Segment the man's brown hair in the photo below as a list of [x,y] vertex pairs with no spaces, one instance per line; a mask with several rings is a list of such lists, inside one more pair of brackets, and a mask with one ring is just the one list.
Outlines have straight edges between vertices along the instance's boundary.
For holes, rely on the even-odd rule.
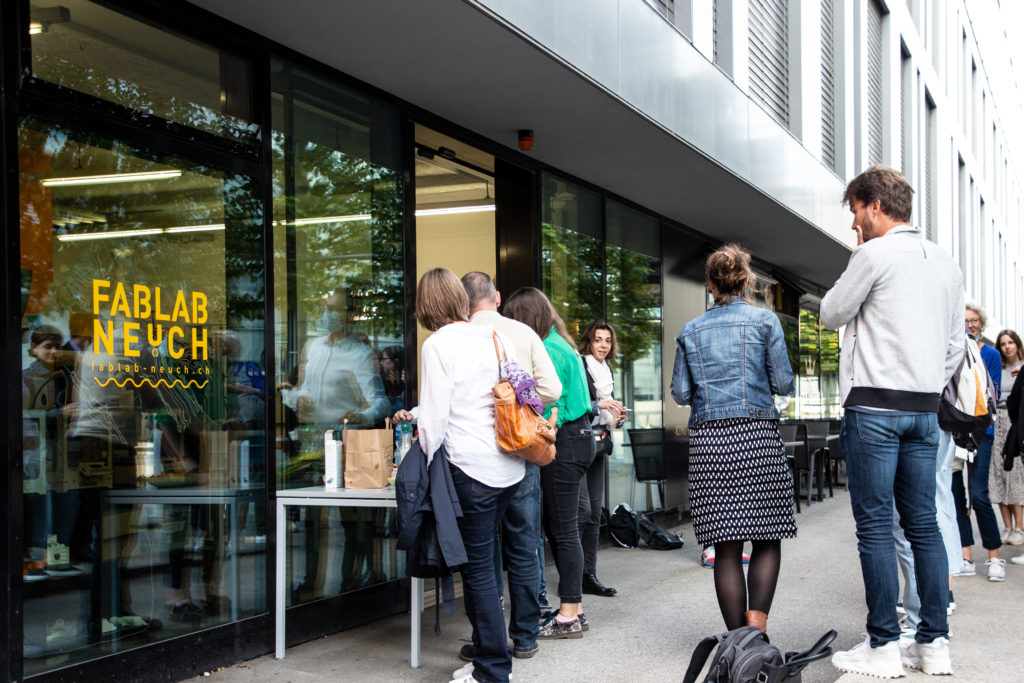
[[914,192],[913,188],[902,174],[894,169],[881,165],[874,165],[853,179],[847,186],[842,199],[843,204],[852,206],[854,199],[866,206],[879,199],[882,212],[897,222],[908,223],[912,212],[912,199]]

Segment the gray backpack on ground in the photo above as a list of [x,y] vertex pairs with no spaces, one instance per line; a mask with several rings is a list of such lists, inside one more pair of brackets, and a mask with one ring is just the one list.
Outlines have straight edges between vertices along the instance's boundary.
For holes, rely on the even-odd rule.
[[787,652],[784,657],[775,646],[771,645],[766,634],[756,626],[746,626],[705,638],[696,646],[682,683],[695,683],[700,672],[714,647],[718,647],[703,683],[796,683],[800,683],[802,670],[809,664],[832,655],[832,650],[828,646],[837,635],[834,630],[827,632],[809,649],[803,652]]

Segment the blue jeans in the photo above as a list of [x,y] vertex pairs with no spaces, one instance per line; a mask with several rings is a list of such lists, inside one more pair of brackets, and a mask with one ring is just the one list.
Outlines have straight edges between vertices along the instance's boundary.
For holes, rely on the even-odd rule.
[[537,559],[537,550],[541,537],[541,510],[540,467],[531,463],[526,463],[526,472],[504,516],[502,523],[502,541],[505,567],[508,572],[510,607],[509,635],[517,651],[531,651],[536,648],[540,616],[539,595],[539,575]]
[[511,656],[508,650],[505,623],[494,577],[494,547],[496,531],[519,484],[504,488],[490,487],[468,476],[457,467],[450,465],[455,489],[464,515],[458,521],[468,560],[461,568],[465,606],[474,632],[474,676],[477,680],[507,682],[511,671]]
[[557,455],[554,462],[541,468],[541,481],[543,496],[543,524],[559,574],[558,593],[562,603],[580,603],[582,598],[583,553],[578,526],[578,513],[580,489],[586,471],[595,458],[595,442],[589,422],[589,414],[576,420],[565,423],[559,428],[555,443]]
[[868,613],[866,628],[873,648],[899,639],[900,631],[895,610],[899,587],[895,546],[892,534],[894,505],[913,554],[918,590],[921,599],[920,622],[915,640],[926,644],[939,637],[948,637],[946,610],[948,599],[948,563],[936,519],[935,495],[937,450],[940,432],[935,413],[887,416],[847,410],[843,418],[840,439],[847,465],[850,499],[856,526]]
[[973,462],[968,463],[969,482],[971,506],[974,511],[983,547],[987,550],[995,550],[1000,548],[1002,543],[997,520],[988,494],[989,480],[989,472],[992,455],[994,437],[988,434],[982,441],[977,451]]
[[[946,556],[948,573],[952,573],[959,568],[961,560],[960,536],[958,531],[955,506],[951,486],[952,472],[951,467],[954,456],[955,445],[949,432],[941,431],[936,462],[936,489],[935,494],[936,516]],[[907,626],[916,630],[920,621],[920,599],[918,592],[912,550],[901,527],[896,522],[893,529],[899,563],[905,582],[903,598],[903,604],[908,616]]]

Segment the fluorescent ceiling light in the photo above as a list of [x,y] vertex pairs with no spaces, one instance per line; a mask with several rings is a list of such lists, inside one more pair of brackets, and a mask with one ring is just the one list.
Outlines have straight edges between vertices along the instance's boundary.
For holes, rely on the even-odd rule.
[[161,234],[172,234],[207,231],[220,231],[225,230],[225,224],[209,224],[207,225],[185,226],[165,228],[155,228],[87,233],[78,233],[58,235],[57,239],[61,241],[72,241],[93,240]]
[[183,233],[207,231],[220,231],[225,230],[225,224],[209,224],[207,225],[185,226],[165,228],[162,231],[166,233]]
[[40,22],[31,22],[29,26],[29,35],[41,34],[44,30],[44,25]]
[[419,217],[424,216],[430,216],[458,214],[480,212],[486,212],[495,211],[495,204],[484,205],[427,209],[415,210],[415,216]]
[[40,184],[47,187],[118,183],[177,178],[182,174],[182,170],[172,169],[173,170],[133,173],[83,176],[43,179]]
[[58,240],[65,241],[73,241],[103,239],[109,239],[123,237],[159,234],[164,230],[160,228],[145,229],[88,233],[81,233],[58,235]]
[[[296,219],[291,222],[295,225],[306,225],[328,223],[352,222],[356,221],[371,220],[372,216],[368,214],[359,214],[355,215],[347,215]],[[277,221],[276,225],[283,225],[289,223],[286,221]]]

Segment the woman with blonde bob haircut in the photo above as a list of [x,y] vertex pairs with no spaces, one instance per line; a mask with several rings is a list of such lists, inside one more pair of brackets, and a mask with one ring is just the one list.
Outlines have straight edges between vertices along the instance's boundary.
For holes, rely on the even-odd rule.
[[[434,333],[422,345],[420,404],[418,410],[419,442],[428,459],[446,454],[455,489],[463,514],[458,523],[468,560],[461,568],[466,609],[473,628],[474,662],[455,673],[453,681],[508,681],[512,669],[504,618],[494,576],[494,533],[525,473],[524,460],[499,450],[494,433],[494,402],[491,390],[499,378],[493,327],[468,323],[469,299],[458,277],[447,269],[434,268],[422,276],[416,294],[416,316],[421,325]],[[516,347],[498,336],[510,356]]]

